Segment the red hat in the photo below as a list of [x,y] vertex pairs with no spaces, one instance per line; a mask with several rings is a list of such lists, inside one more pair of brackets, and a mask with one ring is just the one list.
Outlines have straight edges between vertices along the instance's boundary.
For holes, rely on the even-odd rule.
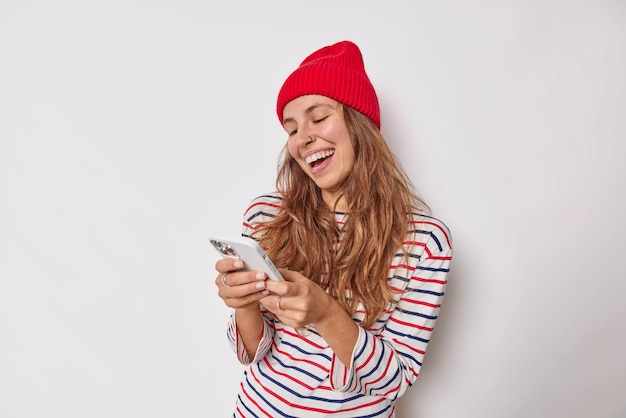
[[277,102],[277,115],[282,125],[283,111],[286,104],[295,98],[306,95],[315,94],[326,96],[351,107],[369,117],[380,130],[380,110],[376,93],[365,71],[362,55],[357,45],[349,41],[343,41],[322,48],[309,55],[291,75],[287,78],[279,92]]

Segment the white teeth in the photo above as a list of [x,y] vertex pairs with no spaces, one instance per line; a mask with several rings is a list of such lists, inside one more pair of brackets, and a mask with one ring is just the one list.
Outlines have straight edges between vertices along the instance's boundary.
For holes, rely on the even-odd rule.
[[329,156],[334,154],[334,150],[327,150],[319,152],[318,152],[309,156],[305,158],[305,160],[307,164],[311,164],[320,159],[325,158]]

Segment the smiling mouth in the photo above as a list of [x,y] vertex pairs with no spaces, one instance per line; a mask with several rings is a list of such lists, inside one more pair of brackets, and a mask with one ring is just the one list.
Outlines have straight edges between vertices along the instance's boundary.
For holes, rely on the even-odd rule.
[[311,167],[313,168],[317,166],[322,163],[325,159],[333,155],[336,152],[333,150],[324,150],[311,155],[305,158],[305,162]]

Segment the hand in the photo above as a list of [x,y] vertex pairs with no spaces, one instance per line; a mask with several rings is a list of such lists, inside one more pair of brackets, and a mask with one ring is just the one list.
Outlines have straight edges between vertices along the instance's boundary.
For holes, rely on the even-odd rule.
[[215,266],[216,270],[220,273],[215,279],[215,283],[218,288],[218,295],[224,302],[228,306],[235,309],[258,308],[258,301],[270,294],[266,289],[267,276],[264,272],[258,271],[245,271],[241,270],[244,266],[243,261],[239,259],[220,259]]
[[328,293],[318,285],[299,273],[285,269],[279,269],[285,281],[266,280],[266,289],[272,293],[260,299],[261,303],[283,323],[297,329],[301,329],[321,321],[332,311],[331,307],[336,303]]

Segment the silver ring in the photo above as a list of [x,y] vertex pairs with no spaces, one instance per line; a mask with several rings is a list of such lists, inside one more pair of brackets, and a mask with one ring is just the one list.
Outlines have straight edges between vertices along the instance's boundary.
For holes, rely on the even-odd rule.
[[226,284],[226,277],[228,273],[223,273],[222,276],[221,281],[223,286],[226,287],[230,287],[230,286]]
[[276,308],[277,310],[281,310],[281,302],[280,304],[282,296],[283,295],[278,295],[277,297]]

